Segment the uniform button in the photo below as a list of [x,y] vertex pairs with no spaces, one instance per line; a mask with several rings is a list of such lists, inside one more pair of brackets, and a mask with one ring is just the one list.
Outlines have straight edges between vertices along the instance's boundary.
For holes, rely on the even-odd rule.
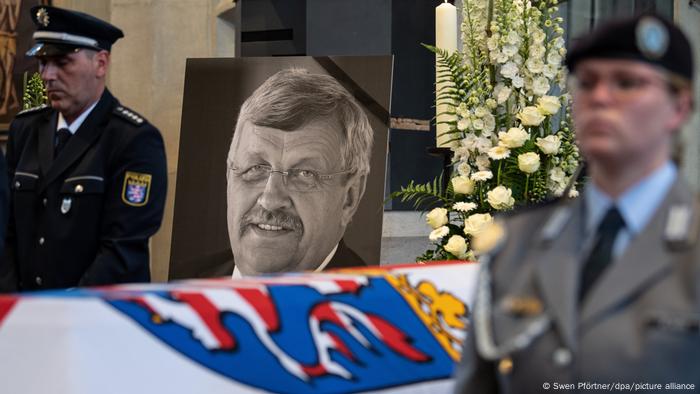
[[38,241],[40,245],[43,245],[45,243],[45,239],[44,237],[40,237]]
[[47,205],[47,200],[48,202],[47,198],[43,198],[42,201],[43,206],[46,207]]
[[570,350],[566,348],[560,348],[555,350],[553,354],[553,360],[555,364],[560,367],[565,367],[571,364],[572,358],[572,354]]
[[35,277],[35,281],[36,285],[41,286],[43,281],[42,282],[42,278],[40,276],[36,276],[38,277]]
[[76,193],[80,193],[83,192],[84,189],[82,185],[78,184],[80,185],[76,185],[74,190]]
[[17,189],[21,187],[21,183],[18,181],[16,181],[14,185]]

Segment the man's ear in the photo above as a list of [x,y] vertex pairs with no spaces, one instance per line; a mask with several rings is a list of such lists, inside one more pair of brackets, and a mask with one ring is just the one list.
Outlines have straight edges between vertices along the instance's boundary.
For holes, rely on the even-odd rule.
[[675,131],[679,131],[692,115],[694,104],[693,92],[689,89],[681,89],[676,95],[674,99],[675,112],[675,116],[669,119],[670,124],[669,128]]
[[110,62],[110,52],[103,50],[97,52],[93,58],[94,63],[95,61],[96,72],[96,76],[100,78],[106,77]]
[[344,196],[343,204],[341,210],[341,223],[343,227],[346,227],[351,221],[358,207],[365,190],[367,175],[360,175],[354,174],[348,181],[348,187]]

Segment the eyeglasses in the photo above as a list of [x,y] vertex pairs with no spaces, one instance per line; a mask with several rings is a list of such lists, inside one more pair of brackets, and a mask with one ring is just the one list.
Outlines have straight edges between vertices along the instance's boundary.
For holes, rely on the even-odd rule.
[[641,92],[651,86],[658,86],[664,89],[672,90],[672,84],[667,80],[659,77],[631,75],[593,76],[572,76],[570,79],[570,86],[575,94],[584,95],[591,95],[597,88],[599,83],[605,83],[611,97],[616,100],[624,101],[635,97]]
[[264,187],[272,173],[277,173],[283,176],[284,184],[291,190],[301,192],[307,192],[319,189],[324,181],[328,181],[340,175],[348,174],[354,172],[352,169],[328,174],[321,174],[313,170],[292,168],[285,171],[279,170],[274,170],[271,166],[263,165],[254,165],[245,169],[235,167],[229,164],[227,167],[233,172],[233,174],[247,184],[254,187]]

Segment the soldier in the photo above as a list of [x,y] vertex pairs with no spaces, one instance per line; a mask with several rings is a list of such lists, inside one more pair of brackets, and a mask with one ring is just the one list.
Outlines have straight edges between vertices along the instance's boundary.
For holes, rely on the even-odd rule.
[[37,29],[33,36],[36,44],[26,53],[39,59],[41,76],[45,83],[50,105],[20,112],[11,124],[7,149],[8,172],[11,188],[11,210],[8,230],[6,260],[0,272],[0,288],[5,291],[47,289],[146,281],[150,280],[148,239],[159,229],[163,213],[167,178],[164,145],[159,131],[141,116],[121,105],[104,85],[110,62],[110,46],[124,34],[117,27],[86,14],[47,6],[37,6],[30,11]]
[[700,209],[697,200],[671,160],[672,147],[680,129],[692,112],[693,63],[691,45],[681,30],[661,17],[649,15],[611,22],[577,43],[566,59],[572,75],[573,112],[578,144],[587,161],[590,178],[580,199],[563,200],[514,215],[500,228],[493,228],[487,233],[503,235],[495,248],[485,255],[474,312],[473,331],[458,373],[458,393],[532,393],[553,390],[568,392],[595,389],[609,391],[642,388],[661,393],[671,383],[684,385],[688,392],[700,389],[700,359]]

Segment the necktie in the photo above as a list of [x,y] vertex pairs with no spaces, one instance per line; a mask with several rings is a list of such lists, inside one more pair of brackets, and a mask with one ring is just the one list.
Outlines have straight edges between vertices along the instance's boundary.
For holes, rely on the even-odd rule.
[[617,208],[613,205],[607,212],[600,224],[597,230],[597,240],[583,268],[581,278],[579,293],[579,302],[583,300],[589,290],[611,261],[614,242],[620,230],[625,226],[624,221]]
[[56,141],[54,151],[54,158],[58,157],[59,154],[68,142],[72,134],[67,128],[60,128],[56,133]]

